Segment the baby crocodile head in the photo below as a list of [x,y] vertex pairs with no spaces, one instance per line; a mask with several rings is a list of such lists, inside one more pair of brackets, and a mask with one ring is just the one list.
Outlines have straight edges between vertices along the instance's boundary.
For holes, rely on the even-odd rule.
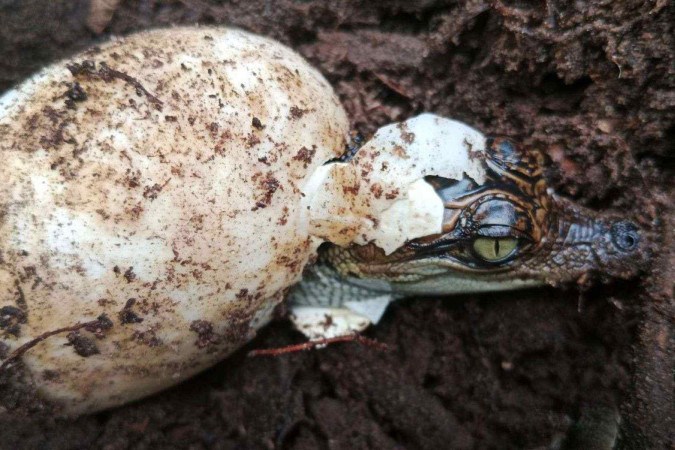
[[601,279],[635,277],[646,263],[645,236],[636,224],[625,218],[597,213],[556,195],[547,185],[543,172],[544,160],[540,153],[519,146],[504,138],[487,138],[466,124],[429,114],[424,114],[404,122],[383,127],[349,159],[323,164],[305,188],[307,224],[311,234],[327,242],[320,251],[318,263],[307,268],[303,280],[289,292],[290,316],[296,327],[311,339],[322,339],[357,332],[380,319],[390,301],[400,297],[508,290],[547,284],[554,285],[589,279],[589,275],[599,275]]
[[542,284],[556,285],[577,280],[586,275],[595,274],[605,278],[629,278],[636,275],[645,262],[644,240],[640,229],[634,222],[620,217],[600,214],[558,196],[549,188],[543,174],[543,158],[540,153],[525,149],[504,138],[487,138],[484,151],[470,155],[485,169],[481,183],[464,173],[462,177],[444,177],[442,173],[423,177],[441,200],[444,207],[441,232],[413,239],[388,254],[375,244],[342,247],[331,246],[322,254],[322,260],[334,268],[348,282],[365,287],[383,287],[402,294],[442,294],[513,289]]

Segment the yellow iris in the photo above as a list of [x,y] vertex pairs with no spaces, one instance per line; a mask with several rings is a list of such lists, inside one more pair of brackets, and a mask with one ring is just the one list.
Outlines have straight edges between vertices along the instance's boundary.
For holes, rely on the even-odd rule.
[[480,237],[474,240],[473,247],[477,255],[489,262],[496,262],[504,259],[510,256],[514,252],[518,245],[518,241],[516,238],[506,237],[495,238],[487,237]]

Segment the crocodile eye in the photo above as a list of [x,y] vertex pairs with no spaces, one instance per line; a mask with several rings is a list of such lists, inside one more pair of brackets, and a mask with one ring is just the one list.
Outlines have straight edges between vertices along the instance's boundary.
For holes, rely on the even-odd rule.
[[517,238],[509,237],[477,237],[473,243],[473,249],[476,255],[485,261],[493,263],[504,261],[515,253],[518,247],[519,242]]

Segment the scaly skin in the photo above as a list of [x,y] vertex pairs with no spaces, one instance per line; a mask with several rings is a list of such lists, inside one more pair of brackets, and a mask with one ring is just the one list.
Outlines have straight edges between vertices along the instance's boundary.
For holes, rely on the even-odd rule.
[[[644,264],[647,254],[640,230],[630,221],[599,214],[556,195],[548,188],[542,173],[542,158],[538,153],[518,148],[508,140],[489,139],[485,162],[489,170],[488,181],[479,187],[469,179],[450,180],[439,177],[427,177],[445,203],[445,213],[442,234],[415,239],[388,256],[375,245],[342,247],[330,246],[322,253],[320,262],[333,267],[339,277],[363,287],[370,285],[381,287],[385,281],[396,294],[444,294],[460,292],[502,290],[542,284],[557,285],[594,274],[604,278],[629,278],[635,276]],[[498,240],[516,245],[509,254],[492,262],[476,252],[476,239],[482,239],[494,256],[498,256],[491,247]]]

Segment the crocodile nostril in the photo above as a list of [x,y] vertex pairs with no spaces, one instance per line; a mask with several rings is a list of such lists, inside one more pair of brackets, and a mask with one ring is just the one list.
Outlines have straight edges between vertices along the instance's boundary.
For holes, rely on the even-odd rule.
[[622,221],[612,225],[611,230],[611,237],[612,241],[617,248],[622,251],[629,251],[633,250],[638,246],[640,239],[639,229],[636,225],[628,221]]

